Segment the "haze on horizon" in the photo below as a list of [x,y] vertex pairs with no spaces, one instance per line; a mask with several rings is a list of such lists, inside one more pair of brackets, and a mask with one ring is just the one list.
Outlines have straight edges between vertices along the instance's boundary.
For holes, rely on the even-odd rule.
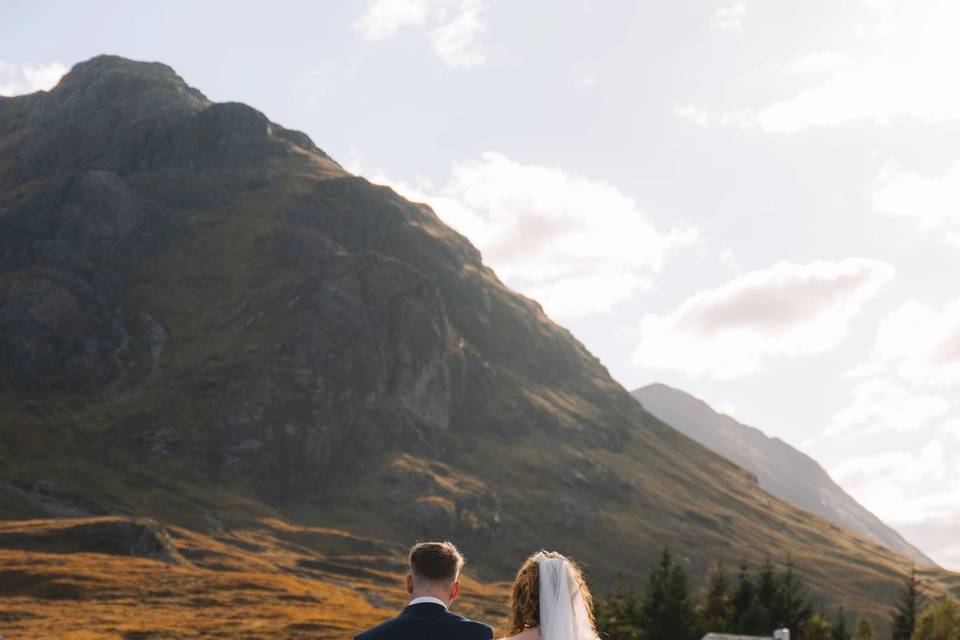
[[960,377],[960,294],[951,278],[960,253],[960,91],[948,73],[960,49],[952,30],[960,18],[960,5],[947,1],[851,0],[845,3],[731,0],[672,2],[508,2],[493,0],[356,0],[348,3],[254,2],[78,3],[5,1],[0,8],[0,95],[50,88],[71,65],[103,52],[166,63],[213,99],[248,102],[279,123],[306,131],[321,148],[352,170],[432,205],[443,219],[470,238],[508,285],[539,300],[554,319],[571,329],[629,390],[657,380],[677,387],[814,455],[853,496],[947,568],[960,569]]

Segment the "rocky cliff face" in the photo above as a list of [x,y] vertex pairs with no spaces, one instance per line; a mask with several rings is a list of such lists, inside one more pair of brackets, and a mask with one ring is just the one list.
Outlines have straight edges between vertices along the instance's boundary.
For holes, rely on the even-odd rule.
[[[548,322],[537,305],[505,290],[468,242],[441,224],[429,209],[402,200],[391,191],[346,174],[302,134],[284,129],[245,104],[213,104],[165,66],[104,56],[76,66],[53,91],[2,101],[0,233],[0,376],[9,391],[135,395],[175,395],[198,414],[173,426],[162,408],[116,434],[126,441],[138,430],[152,460],[204,449],[207,476],[254,479],[259,489],[276,498],[295,488],[322,486],[336,460],[383,450],[398,442],[419,443],[434,453],[447,447],[451,426],[520,432],[530,428],[525,422],[478,420],[480,407],[493,400],[504,374],[489,362],[493,357],[510,366],[512,375],[536,374],[561,379],[571,391],[604,371],[568,334]],[[622,440],[626,423],[597,427],[603,440]],[[186,369],[172,353],[199,356]]]
[[[271,179],[264,160],[300,152],[321,155],[304,136],[270,124],[263,115],[241,104],[212,104],[162,64],[141,64],[106,56],[78,65],[53,91],[0,101],[0,212],[0,367],[7,385],[16,389],[91,390],[118,380],[130,366],[131,326],[122,300],[131,268],[147,254],[165,246],[175,225],[171,211],[227,203],[232,190],[259,184]],[[163,333],[147,319],[151,331]],[[211,172],[205,179],[197,172]]]
[[167,532],[155,522],[133,520],[121,518],[103,518],[94,520],[63,520],[53,527],[43,521],[21,523],[10,525],[0,525],[0,548],[40,553],[92,553],[147,558],[178,565],[182,561]]
[[64,513],[119,513],[151,516],[190,527],[216,530],[274,515],[405,543],[417,536],[455,537],[485,578],[506,578],[532,549],[558,546],[588,562],[598,580],[643,571],[668,544],[698,573],[713,559],[778,557],[788,548],[821,590],[857,610],[891,600],[908,560],[762,493],[744,470],[703,448],[649,415],[568,332],[551,322],[536,303],[505,288],[467,240],[444,225],[429,208],[347,173],[302,134],[284,129],[246,105],[212,103],[165,66],[102,56],[76,66],[51,92],[0,100],[0,507],[8,517]]

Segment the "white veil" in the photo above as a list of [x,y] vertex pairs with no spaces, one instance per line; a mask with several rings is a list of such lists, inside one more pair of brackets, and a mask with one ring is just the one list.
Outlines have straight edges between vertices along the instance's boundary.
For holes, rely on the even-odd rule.
[[576,577],[568,561],[562,557],[552,557],[541,552],[536,557],[539,566],[540,626],[540,640],[599,640],[592,626],[583,595]]

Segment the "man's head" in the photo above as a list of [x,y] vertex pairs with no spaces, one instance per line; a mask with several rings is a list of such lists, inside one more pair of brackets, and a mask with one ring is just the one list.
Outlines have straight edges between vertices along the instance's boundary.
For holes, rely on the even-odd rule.
[[463,557],[452,543],[444,541],[419,543],[413,546],[409,556],[410,572],[407,577],[407,591],[415,597],[430,596],[443,600],[448,606],[459,595],[460,589],[459,575],[464,563]]

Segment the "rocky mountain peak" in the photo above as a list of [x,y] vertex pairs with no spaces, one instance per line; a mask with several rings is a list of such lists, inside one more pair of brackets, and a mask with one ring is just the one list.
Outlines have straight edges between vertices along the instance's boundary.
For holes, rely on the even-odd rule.
[[323,155],[306,135],[272,123],[256,109],[237,103],[214,103],[184,81],[167,65],[103,55],[75,65],[51,91],[3,100],[0,121],[0,155],[16,160],[0,167],[0,186],[41,178],[65,171],[103,170],[123,175],[146,170],[206,166],[236,166],[256,164],[290,153],[292,147]]
[[88,117],[91,109],[104,109],[113,113],[120,113],[129,118],[141,118],[169,111],[199,111],[213,104],[199,91],[191,87],[167,65],[161,63],[135,61],[112,55],[102,55],[75,65],[48,94],[50,98],[43,101],[47,109],[37,109],[37,117],[48,118],[56,114],[78,120]]

